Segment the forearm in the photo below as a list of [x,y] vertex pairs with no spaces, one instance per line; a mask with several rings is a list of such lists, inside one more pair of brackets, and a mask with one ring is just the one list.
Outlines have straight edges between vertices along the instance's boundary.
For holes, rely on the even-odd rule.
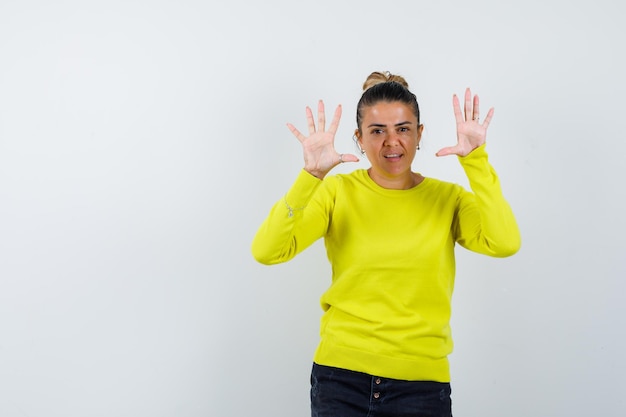
[[304,224],[305,220],[305,213],[313,196],[321,181],[303,170],[285,196],[275,203],[268,215],[259,228],[253,240],[251,248],[254,258],[259,262],[265,264],[275,264],[285,262],[291,259],[318,238],[318,232],[308,224]]
[[518,226],[513,211],[503,195],[497,174],[489,162],[484,145],[474,150],[469,156],[459,158],[468,178],[472,192],[472,196],[467,198],[470,202],[461,206],[459,215],[462,232],[459,242],[464,246],[472,250],[492,256],[504,257],[512,255],[519,250],[521,243],[521,238]]

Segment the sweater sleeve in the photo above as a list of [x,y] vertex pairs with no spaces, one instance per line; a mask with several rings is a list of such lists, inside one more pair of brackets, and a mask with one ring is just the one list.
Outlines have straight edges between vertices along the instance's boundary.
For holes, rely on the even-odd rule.
[[303,169],[285,196],[275,203],[268,215],[259,228],[254,238],[251,246],[252,254],[258,262],[268,265],[282,263],[288,261],[323,236],[328,226],[328,216],[323,208],[323,204],[319,201],[313,201],[323,181],[316,178]]
[[454,227],[456,239],[460,245],[472,251],[495,257],[506,257],[515,254],[521,246],[521,238],[518,226],[510,206],[503,196],[499,180],[493,168],[489,163],[484,144],[465,157],[458,157],[468,178],[472,192],[463,191],[459,198],[457,217]]

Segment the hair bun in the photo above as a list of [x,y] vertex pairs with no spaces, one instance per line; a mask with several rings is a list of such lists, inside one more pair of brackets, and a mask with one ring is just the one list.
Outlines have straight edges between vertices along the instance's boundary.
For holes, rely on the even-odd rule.
[[396,82],[402,85],[408,89],[408,83],[403,77],[398,75],[392,74],[388,71],[382,72],[376,72],[371,73],[367,78],[363,85],[363,91],[367,90],[375,85],[388,82]]

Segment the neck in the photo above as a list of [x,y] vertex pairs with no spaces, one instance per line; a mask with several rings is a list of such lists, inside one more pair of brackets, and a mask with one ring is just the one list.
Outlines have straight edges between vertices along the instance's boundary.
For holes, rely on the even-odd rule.
[[377,184],[383,188],[388,189],[401,190],[405,190],[410,189],[416,186],[423,181],[424,177],[419,174],[410,171],[405,175],[394,177],[388,177],[377,175],[371,168],[367,170],[371,179]]

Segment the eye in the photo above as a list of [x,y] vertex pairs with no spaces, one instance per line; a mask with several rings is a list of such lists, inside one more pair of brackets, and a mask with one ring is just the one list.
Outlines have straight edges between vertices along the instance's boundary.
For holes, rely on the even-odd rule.
[[371,130],[371,134],[375,135],[379,135],[384,133],[384,130],[379,128],[376,128]]
[[409,127],[403,126],[399,128],[398,131],[401,132],[408,132],[410,130]]

